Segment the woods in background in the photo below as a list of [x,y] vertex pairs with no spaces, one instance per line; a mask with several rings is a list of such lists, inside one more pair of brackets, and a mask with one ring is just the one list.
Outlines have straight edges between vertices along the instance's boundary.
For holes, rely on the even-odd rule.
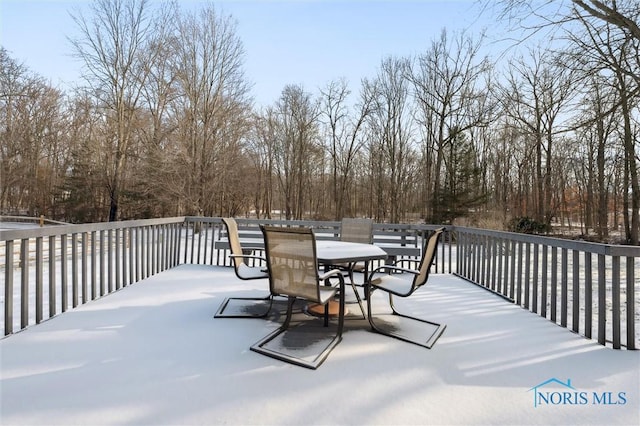
[[[70,43],[85,68],[83,84],[67,94],[15,61],[5,49],[0,47],[0,213],[21,213],[74,222],[88,222],[181,215],[282,217],[288,219],[339,219],[346,216],[365,216],[388,222],[464,223],[487,228],[523,228],[523,222],[541,232],[554,223],[575,226],[605,242],[611,229],[621,229],[626,243],[638,244],[640,201],[640,41],[639,2],[563,1],[557,21],[531,25],[530,31],[553,29],[554,36],[548,46],[521,44],[498,59],[481,55],[484,36],[443,31],[415,57],[383,57],[375,75],[352,88],[346,80],[334,80],[313,91],[291,82],[271,105],[258,108],[251,101],[251,83],[244,74],[244,52],[233,17],[221,14],[210,4],[194,12],[182,12],[175,3],[155,4],[145,0],[96,0],[89,16],[74,16],[80,35]],[[505,1],[495,3],[503,19],[512,21],[540,14],[525,2]]]

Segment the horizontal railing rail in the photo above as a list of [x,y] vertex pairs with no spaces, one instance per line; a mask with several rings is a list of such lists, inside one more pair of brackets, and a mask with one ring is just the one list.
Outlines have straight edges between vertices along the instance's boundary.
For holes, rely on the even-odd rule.
[[[108,294],[181,263],[230,266],[228,241],[220,217],[184,217],[75,225],[61,225],[0,231],[0,266],[3,280],[2,297],[3,321],[1,325],[6,335]],[[447,226],[437,253],[434,272],[453,273],[561,326],[613,348],[637,349],[639,344],[638,331],[640,297],[636,282],[640,272],[640,247],[609,245],[506,232]],[[376,224],[374,228],[374,243],[384,248],[392,258],[420,259],[422,243],[436,225],[414,224]],[[339,239],[340,221],[302,221],[237,219],[241,240],[244,246],[263,251],[260,224],[313,227],[318,239]]]
[[457,243],[457,261],[456,274],[494,292],[526,309],[588,338],[592,339],[595,330],[599,344],[611,343],[614,348],[637,349],[640,297],[637,281],[640,276],[640,246],[611,245],[507,232],[455,227],[455,236]]

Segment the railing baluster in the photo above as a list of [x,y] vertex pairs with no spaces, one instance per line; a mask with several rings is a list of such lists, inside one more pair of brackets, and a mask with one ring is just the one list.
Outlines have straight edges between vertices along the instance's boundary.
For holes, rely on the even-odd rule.
[[106,246],[107,262],[106,266],[107,274],[107,293],[113,292],[113,252],[112,247],[113,249],[112,231],[110,228],[107,232],[107,248]]
[[626,287],[625,291],[626,295],[626,304],[627,308],[626,313],[626,345],[628,350],[632,350],[636,349],[635,338],[635,304],[634,295],[636,294],[635,281],[634,257],[626,257]]
[[573,257],[572,272],[572,330],[577,333],[579,332],[580,316],[580,301],[581,297],[580,290],[580,275],[579,268],[580,264],[579,259],[579,252],[576,250],[572,250]]
[[612,256],[612,323],[613,345],[613,349],[619,349],[621,346],[621,332],[620,328],[621,324],[620,299],[621,301],[620,292],[620,256]]
[[566,248],[562,248],[561,253],[561,307],[561,326],[567,327],[568,309],[568,251]]
[[503,273],[503,263],[505,263],[505,250],[504,241],[501,237],[497,240],[498,246],[498,261],[497,274],[498,272],[496,291],[498,293],[502,293],[504,288]]
[[508,297],[514,301],[515,281],[515,275],[516,253],[516,241],[512,241],[510,246],[510,261],[509,284],[509,290]]
[[74,308],[78,306],[79,295],[78,294],[78,269],[77,246],[77,234],[72,232],[71,237],[71,242],[72,272],[71,270],[72,278],[72,307]]
[[36,273],[36,279],[35,287],[36,289],[35,296],[36,312],[35,310],[36,320],[36,324],[39,324],[43,319],[44,306],[43,295],[43,278],[44,280],[43,271],[43,237],[37,237],[35,241],[36,245],[36,257],[35,261]]
[[118,290],[122,287],[121,274],[122,274],[121,267],[122,263],[121,244],[121,231],[119,228],[115,230],[115,242],[114,240],[115,248],[115,289]]
[[150,232],[150,237],[151,241],[150,245],[151,253],[151,264],[150,275],[157,273],[157,268],[158,238],[157,227],[151,227]]
[[28,239],[21,239],[20,256],[21,280],[21,329],[26,328],[28,325],[29,305],[28,307],[29,293],[29,287],[28,261]]
[[87,303],[89,297],[88,296],[88,236],[87,232],[82,232],[81,237],[81,292],[82,304]]
[[531,269],[531,244],[527,243],[525,250],[525,265],[524,280],[525,278],[524,287],[524,308],[530,310],[530,289],[531,275],[530,277]]
[[522,305],[522,283],[523,279],[522,275],[523,255],[523,246],[521,240],[517,244],[517,256],[516,289],[516,296],[515,298],[518,305]]
[[105,271],[104,240],[104,232],[102,229],[99,233],[99,245],[98,249],[99,259],[99,273],[100,295],[102,298],[106,293]]
[[56,315],[57,310],[56,309],[56,259],[55,246],[56,236],[49,236],[49,281],[48,285],[49,293],[49,316],[50,318]]
[[539,267],[539,246],[536,242],[533,246],[533,258],[532,295],[532,312],[537,313],[539,304],[538,297],[538,289],[539,281],[538,277]]
[[606,345],[606,270],[605,255],[598,255],[598,342],[602,345]]
[[60,239],[61,261],[61,278],[60,282],[61,292],[61,312],[66,312],[68,309],[68,261],[67,238],[67,234],[62,234]]
[[592,321],[593,311],[592,306],[593,302],[592,287],[592,258],[591,253],[586,252],[584,253],[585,283],[584,296],[585,322],[584,329],[585,337],[592,339]]
[[489,257],[490,267],[488,273],[489,277],[490,287],[492,291],[496,291],[496,272],[497,252],[496,254],[497,248],[497,242],[495,237],[491,237],[490,244],[490,259]]
[[13,239],[6,242],[5,251],[5,279],[4,310],[4,334],[7,335],[13,333],[13,288],[14,252],[13,254],[14,246]]
[[94,300],[98,297],[98,278],[97,267],[98,253],[97,248],[98,244],[97,237],[98,236],[96,231],[92,231],[91,234],[91,299]]
[[557,278],[558,260],[557,251],[557,247],[552,247],[551,280],[551,319],[553,322],[557,322],[557,291],[558,293]]

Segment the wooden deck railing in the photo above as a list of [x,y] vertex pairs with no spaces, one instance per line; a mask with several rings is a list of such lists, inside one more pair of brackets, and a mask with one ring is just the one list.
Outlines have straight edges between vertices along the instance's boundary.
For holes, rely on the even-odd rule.
[[637,349],[640,298],[637,282],[640,275],[640,247],[602,244],[505,232],[456,227],[457,253],[456,274],[488,289],[527,309],[588,338],[592,338],[595,330],[599,344],[611,343],[614,348]]
[[[122,288],[181,263],[229,266],[228,244],[220,218],[192,217],[171,218],[75,225],[46,226],[41,228],[0,231],[0,256],[3,320],[1,325],[6,335]],[[615,348],[637,349],[640,341],[638,334],[640,291],[636,283],[640,274],[640,247],[598,244],[503,232],[449,226],[441,241],[433,272],[453,273],[561,326]],[[374,243],[384,248],[392,257],[419,258],[422,242],[435,225],[374,224]],[[262,238],[258,225],[264,223],[286,226],[312,226],[319,239],[338,239],[340,222],[237,219],[242,243],[261,248]]]

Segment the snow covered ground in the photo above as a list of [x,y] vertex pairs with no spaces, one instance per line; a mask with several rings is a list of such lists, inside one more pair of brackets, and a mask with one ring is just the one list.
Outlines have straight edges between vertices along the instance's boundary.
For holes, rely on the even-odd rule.
[[447,324],[446,331],[431,350],[370,332],[365,321],[348,320],[343,340],[317,371],[300,368],[250,351],[248,347],[277,326],[276,322],[257,319],[213,319],[214,314],[224,297],[265,294],[267,280],[240,282],[229,267],[180,265],[0,341],[0,424],[7,425],[161,425],[220,424],[239,425],[360,424],[383,425],[453,424],[532,425],[640,424],[640,351],[613,350],[583,338],[463,280],[447,274],[436,274],[404,307],[419,316]]

